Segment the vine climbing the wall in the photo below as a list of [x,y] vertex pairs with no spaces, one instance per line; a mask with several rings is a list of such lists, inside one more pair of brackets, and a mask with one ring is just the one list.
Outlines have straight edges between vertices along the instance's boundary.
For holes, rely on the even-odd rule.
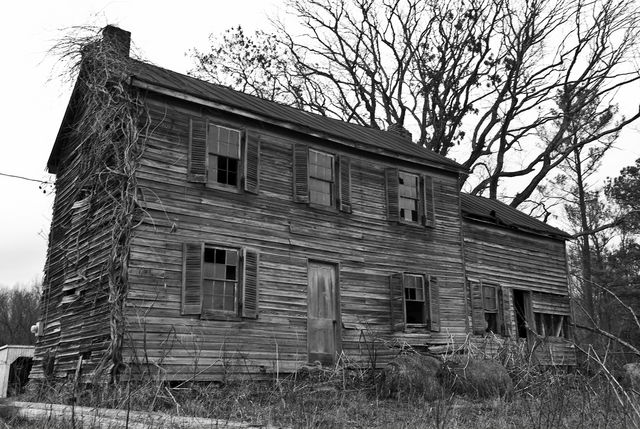
[[[71,116],[64,138],[75,143],[77,173],[73,191],[77,196],[71,200],[87,197],[93,216],[86,217],[85,221],[95,228],[97,223],[108,230],[108,256],[101,271],[102,284],[108,301],[110,341],[94,373],[99,379],[108,374],[111,381],[117,381],[125,366],[122,355],[125,324],[124,314],[128,277],[129,244],[134,228],[141,218],[136,177],[136,171],[145,143],[145,135],[149,120],[139,93],[128,84],[133,62],[129,57],[129,41],[117,37],[123,31],[112,27],[106,27],[101,32],[90,28],[90,36],[68,37],[60,41],[53,50],[66,66],[67,73],[77,78],[70,104]],[[85,35],[88,29],[81,29]]]

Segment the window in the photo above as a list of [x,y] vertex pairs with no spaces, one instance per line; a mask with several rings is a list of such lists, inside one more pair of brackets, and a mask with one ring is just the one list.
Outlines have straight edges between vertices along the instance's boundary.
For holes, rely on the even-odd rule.
[[212,318],[257,317],[258,307],[258,254],[255,250],[229,248],[201,243],[185,243],[183,247],[183,273],[182,314],[189,315],[199,315],[203,318]]
[[387,197],[387,214],[389,220],[407,224],[423,225],[427,227],[435,227],[435,211],[433,181],[432,177],[399,170],[395,168],[389,168],[385,170],[385,174]]
[[309,158],[308,162],[309,168],[309,203],[327,206],[333,205],[334,185],[334,156],[329,154],[311,149],[309,149]]
[[405,298],[405,304],[406,324],[423,324],[427,322],[426,315],[426,300],[424,288],[424,280],[422,276],[414,275],[407,275],[405,278],[404,290]]
[[474,334],[483,335],[489,333],[504,335],[508,335],[507,326],[504,319],[505,309],[503,298],[506,293],[499,285],[480,281],[468,280],[468,284],[472,311],[472,325]]
[[[259,190],[260,136],[250,131],[244,132],[242,130],[213,123],[201,118],[190,118],[189,134],[188,181],[207,184],[215,187],[227,189],[243,189],[247,192],[257,194]],[[242,137],[244,133],[244,142]]]
[[236,313],[236,292],[238,288],[238,269],[239,261],[238,250],[226,249],[210,247],[206,246],[204,250],[203,273],[203,308],[226,313]]
[[390,276],[391,305],[391,312],[392,326],[394,330],[402,330],[408,327],[425,327],[435,332],[439,332],[440,328],[439,305],[439,286],[437,277],[420,274],[397,273]]
[[570,319],[571,309],[568,295],[538,292],[533,292],[531,299],[531,309],[532,315],[530,324],[531,328],[540,336],[548,338],[568,338],[571,336],[570,332]]
[[295,202],[309,204],[314,206],[335,207],[344,212],[351,213],[351,163],[349,158],[343,155],[339,156],[310,148],[303,144],[295,144],[293,150],[293,194]]
[[208,175],[209,181],[224,185],[230,185],[235,187],[239,185],[240,149],[240,131],[212,124],[209,124],[209,128],[207,136],[207,143],[209,162],[208,161],[209,169]]
[[567,317],[563,315],[543,313],[534,313],[535,316],[536,332],[543,337],[554,337],[567,338]]
[[401,220],[417,223],[419,222],[419,215],[418,209],[420,204],[419,193],[419,176],[415,174],[412,174],[400,171],[398,174],[399,190],[399,216]]
[[482,289],[483,299],[483,308],[486,325],[486,332],[498,333],[498,291],[497,287],[488,285],[483,285]]

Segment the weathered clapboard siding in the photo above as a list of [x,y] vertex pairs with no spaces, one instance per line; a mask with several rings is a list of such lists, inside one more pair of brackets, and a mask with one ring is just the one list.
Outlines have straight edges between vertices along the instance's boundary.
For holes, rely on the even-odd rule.
[[[421,345],[446,341],[451,334],[463,336],[466,331],[460,222],[456,174],[427,169],[418,165],[394,164],[393,159],[341,147],[335,144],[276,129],[257,122],[247,123],[220,112],[208,111],[166,98],[149,96],[147,103],[152,120],[151,130],[137,174],[145,217],[131,240],[129,268],[129,292],[127,302],[127,344],[125,355],[131,360],[161,362],[167,377],[179,379],[195,372],[200,379],[217,378],[230,372],[289,372],[307,361],[307,260],[319,260],[338,264],[342,331],[342,349],[352,359],[366,361],[368,357],[364,342],[376,336],[388,342],[395,340]],[[199,241],[231,247],[250,247],[260,252],[259,318],[224,322],[181,315],[182,243]],[[258,195],[222,190],[187,182],[187,158],[189,118],[204,115],[215,121],[258,132],[261,137],[260,190]],[[292,148],[297,142],[351,158],[351,214],[293,203]],[[426,273],[439,277],[441,332],[391,333],[389,275],[401,271]],[[433,177],[436,206],[436,229],[389,223],[387,216],[384,167],[394,165]],[[384,360],[395,352],[383,346],[377,355]]]
[[110,253],[111,231],[108,224],[108,216],[113,207],[111,200],[103,193],[93,193],[92,197],[84,197],[83,190],[91,191],[87,178],[80,176],[79,169],[82,154],[75,141],[70,140],[65,145],[56,174],[55,197],[47,257],[40,310],[40,322],[43,334],[37,337],[33,367],[31,373],[31,378],[41,378],[45,376],[43,364],[48,355],[53,359],[53,376],[64,377],[75,372],[78,356],[82,354],[84,358],[84,373],[90,376],[102,358],[110,339],[109,321],[110,307],[107,296],[108,282],[105,270]]
[[[531,301],[532,311],[570,316],[565,244],[564,240],[531,234],[483,222],[463,218],[463,231],[466,275],[468,279],[501,286],[504,294],[502,311],[508,335],[514,336],[516,331],[516,319],[514,309],[513,290],[531,291]],[[543,364],[556,364],[571,365],[575,364],[575,351],[569,343],[559,338],[536,339],[530,341],[530,345],[535,351],[536,356]],[[467,305],[472,306],[469,300]]]

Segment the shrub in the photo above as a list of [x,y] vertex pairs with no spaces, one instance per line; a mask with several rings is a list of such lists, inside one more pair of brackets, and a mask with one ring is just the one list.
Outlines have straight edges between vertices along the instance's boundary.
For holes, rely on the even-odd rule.
[[475,398],[509,397],[513,390],[513,384],[506,369],[496,361],[491,359],[476,359],[465,356],[459,356],[447,361],[442,366],[438,374],[438,378],[441,382],[443,386],[455,393]]
[[437,378],[437,374],[442,364],[441,361],[433,357],[416,354],[406,354],[398,357],[389,363],[384,369],[380,379],[380,393],[382,397],[390,397],[398,399],[402,397],[421,397],[430,401],[442,397],[442,388]]

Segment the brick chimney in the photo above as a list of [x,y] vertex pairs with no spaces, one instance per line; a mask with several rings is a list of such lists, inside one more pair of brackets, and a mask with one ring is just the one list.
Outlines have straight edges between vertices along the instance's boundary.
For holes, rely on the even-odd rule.
[[123,57],[128,58],[130,54],[131,36],[130,32],[111,25],[106,25],[102,30],[103,42],[111,45],[114,49],[117,54]]
[[395,134],[400,136],[406,140],[411,142],[412,140],[412,134],[400,124],[398,123],[391,123],[387,129],[387,131]]

